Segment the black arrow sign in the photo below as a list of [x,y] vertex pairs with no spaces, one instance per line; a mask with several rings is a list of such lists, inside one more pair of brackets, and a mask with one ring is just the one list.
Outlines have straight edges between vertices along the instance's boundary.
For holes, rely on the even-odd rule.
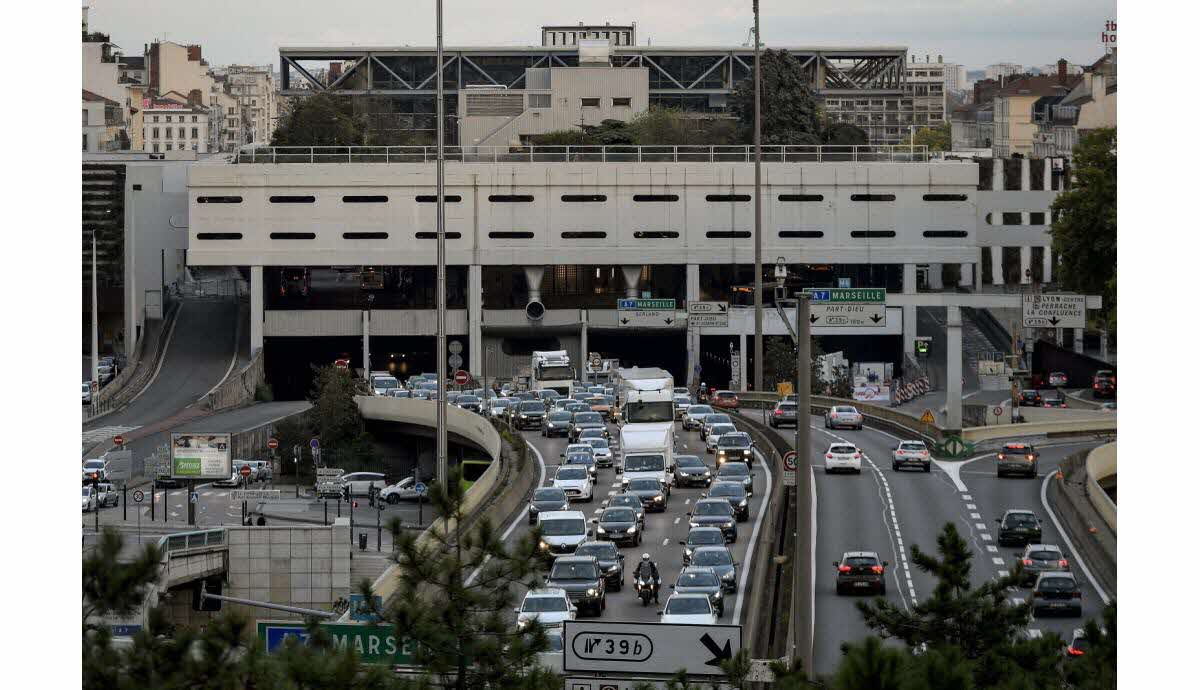
[[883,317],[881,317],[877,314],[876,314],[869,318],[875,323],[879,323],[879,321],[881,321]]
[[732,658],[731,642],[726,640],[723,648],[719,646],[711,637],[707,632],[699,640],[708,650],[713,656],[713,658],[705,662],[705,665],[714,666],[719,666],[721,662]]
[[622,325],[627,325],[629,322],[630,321],[626,318],[622,318],[621,321]]
[[1050,317],[1049,322],[1052,326],[1056,326],[1060,321],[1057,317]]
[[814,323],[819,320],[819,316],[815,315],[810,315],[809,319],[810,323]]
[[718,308],[720,312],[725,313],[723,312],[727,312],[728,305],[726,304],[718,304]]
[[669,325],[674,322],[672,318],[670,318],[663,319],[667,325]]

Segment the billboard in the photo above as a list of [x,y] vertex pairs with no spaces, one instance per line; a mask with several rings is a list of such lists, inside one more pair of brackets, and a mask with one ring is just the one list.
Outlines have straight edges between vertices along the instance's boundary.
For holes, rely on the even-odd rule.
[[172,437],[171,456],[171,477],[177,479],[227,479],[232,475],[230,433],[173,433]]

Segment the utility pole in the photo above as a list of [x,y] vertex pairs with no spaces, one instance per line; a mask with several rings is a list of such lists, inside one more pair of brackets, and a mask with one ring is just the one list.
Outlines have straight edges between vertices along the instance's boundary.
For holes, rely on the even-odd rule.
[[93,227],[92,234],[92,259],[91,304],[91,373],[89,386],[93,383],[98,387],[92,393],[92,404],[93,406],[99,401],[95,399],[99,393],[98,383],[99,344],[98,332],[97,263],[96,246],[96,231]]
[[447,438],[446,421],[447,393],[446,380],[447,376],[446,337],[446,296],[444,166],[444,95],[443,72],[443,0],[437,0],[436,10],[436,197],[437,265],[437,323],[435,356],[437,360],[438,390],[436,425],[436,448],[437,480],[442,487],[447,486],[448,469],[447,464]]
[[[791,625],[793,645],[792,658],[803,662],[806,669],[812,669],[812,650],[811,627],[802,624],[802,593],[812,591],[811,569],[800,566],[809,561],[805,552],[805,527],[811,506],[809,502],[812,494],[810,457],[811,433],[810,425],[811,397],[811,326],[809,320],[810,306],[808,294],[800,293],[797,297],[796,319],[797,371],[796,375],[797,419],[795,438],[796,464],[796,532],[792,557],[792,618]],[[815,612],[809,611],[810,617]]]
[[[755,155],[754,178],[755,189],[754,194],[755,211],[754,230],[754,256],[755,268],[754,287],[755,327],[754,350],[754,390],[761,393],[763,389],[763,364],[762,233],[761,164],[761,83],[759,1],[753,0],[754,22],[754,141]],[[742,357],[746,357],[748,353],[742,353]]]

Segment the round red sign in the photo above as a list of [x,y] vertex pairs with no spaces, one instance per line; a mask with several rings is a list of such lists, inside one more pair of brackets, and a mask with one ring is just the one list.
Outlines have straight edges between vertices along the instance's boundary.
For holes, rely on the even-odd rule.
[[244,465],[240,468],[239,472],[242,477],[249,477],[252,472],[252,468],[248,465]]
[[123,445],[123,440],[124,442],[123,436],[119,435],[118,435],[114,437],[113,441],[115,445],[119,446]]
[[274,450],[278,448],[279,444],[278,440],[274,438],[270,438],[267,443],[269,449]]
[[468,383],[470,379],[469,375],[466,371],[462,370],[457,370],[454,375],[454,382],[458,385],[464,385]]

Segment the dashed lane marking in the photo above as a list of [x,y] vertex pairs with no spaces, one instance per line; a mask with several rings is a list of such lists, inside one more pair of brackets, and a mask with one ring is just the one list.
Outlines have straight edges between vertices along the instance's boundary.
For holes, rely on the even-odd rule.
[[981,519],[981,517],[980,513],[976,512],[971,512],[970,515],[971,518],[977,520]]
[[987,545],[986,547],[987,551],[991,552],[992,553],[997,553],[999,549],[998,548],[997,546],[993,545]]
[[969,494],[962,494],[962,499],[965,501],[969,501],[973,500],[972,496]]
[[975,523],[974,525],[975,529],[982,531],[986,530],[987,529],[987,525],[983,523]]
[[681,517],[676,517],[673,524],[679,524],[681,520]]
[[663,542],[662,543],[663,546],[667,546],[669,544],[670,540],[669,538],[664,538]]
[[1004,577],[1008,577],[1010,573],[1009,572],[1008,570],[998,570],[997,572],[999,577],[1003,578]]
[[1041,630],[1034,628],[1030,628],[1027,632],[1031,638],[1036,639],[1041,638],[1043,634]]
[[980,534],[981,539],[985,541],[990,541],[992,540],[991,535],[985,532]]
[[972,503],[968,503],[965,507],[969,510],[977,510],[977,506],[976,505]]
[[1004,559],[1000,557],[993,557],[992,560],[995,565],[1004,565],[1005,563]]

